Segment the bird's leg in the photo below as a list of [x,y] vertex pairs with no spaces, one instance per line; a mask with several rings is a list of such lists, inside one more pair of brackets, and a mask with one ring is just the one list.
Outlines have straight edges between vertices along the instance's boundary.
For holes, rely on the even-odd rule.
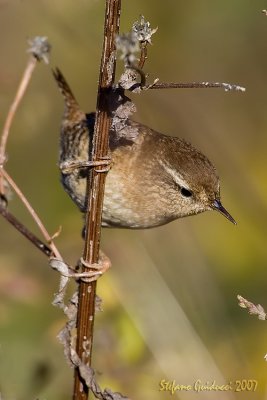
[[69,160],[67,161],[61,162],[59,166],[60,169],[63,174],[68,174],[77,169],[90,168],[101,166],[106,167],[104,168],[94,170],[97,172],[107,172],[110,170],[111,166],[111,159],[110,155],[105,157],[101,157],[101,159],[100,160],[88,161]]
[[77,272],[73,273],[73,277],[78,278],[84,282],[88,283],[92,282],[96,280],[106,272],[111,266],[111,262],[109,258],[101,251],[100,250],[100,255],[98,263],[95,263],[91,264],[87,262],[82,258],[79,261],[79,265],[81,265],[89,269],[89,271],[81,272]]

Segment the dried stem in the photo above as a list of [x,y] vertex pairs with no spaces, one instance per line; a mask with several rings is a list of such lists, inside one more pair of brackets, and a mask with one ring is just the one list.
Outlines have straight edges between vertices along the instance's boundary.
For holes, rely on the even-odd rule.
[[143,69],[145,62],[147,58],[147,47],[148,43],[146,42],[145,42],[141,44],[141,52],[140,59],[138,64],[138,68],[141,70]]
[[245,88],[235,84],[215,82],[203,82],[181,83],[171,83],[173,82],[168,83],[160,82],[161,83],[156,83],[149,86],[144,89],[161,89],[182,88],[222,88],[226,91],[230,91],[232,90],[244,92],[246,90]]
[[43,242],[35,235],[30,231],[15,217],[4,207],[0,205],[0,214],[16,229],[25,237],[35,246],[47,256],[50,257],[55,256],[54,252]]
[[[16,94],[13,102],[11,105],[6,118],[2,134],[0,145],[0,168],[5,163],[6,159],[6,146],[11,126],[17,109],[24,95],[32,76],[32,75],[37,63],[37,59],[31,55],[27,64],[20,83]],[[0,193],[4,194],[4,185],[2,177],[0,173]]]
[[[115,38],[119,30],[119,20],[121,8],[121,0],[106,0],[106,6],[104,28],[104,38],[100,70],[96,114],[95,129],[94,133],[92,151],[89,158],[94,161],[103,160],[108,154],[108,139],[111,122],[111,116],[108,109],[108,98],[109,92],[114,82],[115,72]],[[97,171],[92,169],[88,178],[88,206],[86,216],[85,243],[83,258],[87,263],[98,263],[99,255],[101,224],[101,220],[104,192],[104,188],[106,173]],[[83,363],[89,366],[91,365],[93,335],[95,304],[96,282],[88,283],[84,282],[80,282],[79,289],[79,300],[77,320],[77,345],[76,350],[79,357]],[[75,370],[75,377],[73,399],[78,400],[85,400],[88,396],[88,388],[81,376],[77,367]],[[87,267],[83,266],[83,272],[89,271]],[[98,166],[98,170],[103,168]]]
[[2,198],[3,202],[6,201],[4,179],[5,178],[13,188],[33,217],[43,234],[48,243],[51,243],[51,249],[39,239],[31,232],[6,209],[7,208],[0,203],[0,214],[40,250],[49,257],[53,255],[61,258],[60,254],[57,249],[36,213],[34,211],[25,197],[15,183],[3,168],[6,161],[6,148],[11,126],[15,116],[17,109],[25,94],[27,88],[32,77],[33,72],[37,64],[37,62],[42,60],[48,64],[48,57],[51,47],[46,37],[36,37],[29,41],[30,47],[27,52],[31,53],[28,61],[14,99],[9,109],[4,125],[0,143],[0,197]]
[[45,239],[49,244],[51,249],[56,258],[62,259],[62,258],[50,235],[49,234],[44,225],[35,211],[29,202],[21,191],[13,180],[9,175],[3,168],[1,172],[3,176],[13,189],[16,193],[27,209],[38,226]]

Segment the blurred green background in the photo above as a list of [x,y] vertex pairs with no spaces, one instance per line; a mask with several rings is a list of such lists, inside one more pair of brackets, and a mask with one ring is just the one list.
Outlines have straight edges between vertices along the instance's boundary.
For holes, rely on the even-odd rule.
[[[112,260],[113,269],[98,282],[98,292],[104,302],[104,312],[97,315],[93,362],[101,384],[123,393],[134,399],[168,399],[169,392],[159,392],[159,382],[164,379],[181,384],[192,384],[199,378],[204,383],[233,383],[238,379],[257,379],[258,385],[256,392],[176,392],[175,399],[267,399],[266,381],[267,365],[264,356],[267,351],[267,325],[238,307],[235,295],[239,294],[267,308],[266,283],[267,249],[266,243],[267,197],[266,163],[267,129],[266,105],[267,101],[267,17],[260,12],[267,7],[267,1],[231,0],[220,1],[122,1],[121,31],[127,31],[142,13],[158,31],[154,36],[145,70],[152,80],[157,77],[162,81],[218,81],[236,83],[246,87],[246,93],[226,93],[220,89],[153,91],[131,96],[139,107],[135,119],[157,130],[185,138],[206,154],[216,165],[221,176],[222,200],[239,224],[236,228],[215,211],[184,219],[156,229],[144,231],[103,230],[102,248]],[[3,399],[70,399],[72,390],[72,372],[66,364],[61,346],[55,337],[65,321],[61,312],[50,305],[58,285],[58,275],[49,269],[46,258],[35,249],[4,220],[0,219],[0,392]],[[27,40],[36,35],[47,35],[52,45],[51,65],[62,69],[83,109],[87,111],[94,111],[103,28],[104,0],[0,0],[0,116],[2,125],[27,61]],[[70,264],[80,257],[83,245],[81,237],[82,217],[61,187],[57,165],[59,126],[63,108],[63,102],[48,67],[42,64],[35,71],[27,93],[16,115],[7,148],[9,158],[7,169],[31,202],[52,234],[62,225],[62,232],[56,243]],[[27,213],[15,197],[9,207],[28,227],[38,232]]]

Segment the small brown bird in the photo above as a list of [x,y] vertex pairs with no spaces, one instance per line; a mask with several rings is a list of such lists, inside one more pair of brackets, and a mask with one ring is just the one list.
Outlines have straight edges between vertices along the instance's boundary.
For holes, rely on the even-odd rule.
[[[214,210],[218,211],[235,224],[237,223],[222,205],[220,199],[220,188],[219,179],[215,168],[208,158],[186,141],[159,133],[142,124],[128,120],[127,124],[138,133],[133,137],[129,137],[128,130],[120,131],[119,138],[113,130],[110,134],[110,151],[112,159],[112,167],[106,178],[104,203],[102,218],[102,225],[106,227],[137,228],[150,228],[165,224],[175,219],[200,213],[209,210]],[[86,114],[81,111],[77,102],[61,72],[57,68],[54,75],[65,101],[65,108],[61,126],[60,147],[60,158],[61,180],[66,191],[82,212],[86,211],[86,180],[88,168],[83,166],[88,161],[89,143],[94,127],[94,113]]]

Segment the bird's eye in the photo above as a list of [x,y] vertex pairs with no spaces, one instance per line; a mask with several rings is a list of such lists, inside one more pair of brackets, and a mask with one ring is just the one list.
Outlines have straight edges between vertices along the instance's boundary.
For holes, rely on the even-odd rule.
[[192,196],[192,192],[189,190],[183,187],[182,186],[181,191],[182,196],[186,197],[190,197]]

